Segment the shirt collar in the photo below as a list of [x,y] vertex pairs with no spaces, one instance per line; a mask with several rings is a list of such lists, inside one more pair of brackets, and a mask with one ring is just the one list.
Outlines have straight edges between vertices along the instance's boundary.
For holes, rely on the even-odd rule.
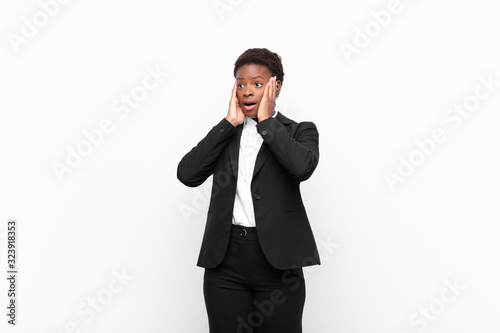
[[[246,115],[244,122],[244,126],[254,125],[254,126],[258,123],[255,120],[247,116]],[[277,117],[278,111],[275,111],[273,115],[270,117],[275,118]]]

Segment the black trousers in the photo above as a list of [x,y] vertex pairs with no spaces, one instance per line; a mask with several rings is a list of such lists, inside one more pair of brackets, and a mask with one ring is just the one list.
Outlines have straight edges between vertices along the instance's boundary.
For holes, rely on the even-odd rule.
[[283,270],[276,269],[268,262],[260,246],[255,228],[244,227],[233,225],[229,247],[222,263],[215,268],[205,268],[203,290],[211,333],[302,333],[302,316],[305,299],[305,283],[302,268]]

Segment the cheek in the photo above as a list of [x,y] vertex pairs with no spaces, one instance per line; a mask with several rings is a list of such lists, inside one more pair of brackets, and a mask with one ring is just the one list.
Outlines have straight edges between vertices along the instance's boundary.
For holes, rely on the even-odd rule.
[[243,97],[243,93],[241,91],[237,91],[236,94],[239,101],[241,102]]
[[257,103],[261,103],[260,102],[264,94],[264,91],[263,90],[259,90],[259,92],[255,94],[255,96],[257,99]]

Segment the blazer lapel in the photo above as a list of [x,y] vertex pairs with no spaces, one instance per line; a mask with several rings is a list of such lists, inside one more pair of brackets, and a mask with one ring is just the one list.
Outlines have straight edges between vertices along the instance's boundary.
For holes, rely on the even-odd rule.
[[262,144],[258,153],[254,169],[252,178],[254,178],[257,173],[261,168],[270,155],[270,150],[265,143],[262,143]]
[[[239,152],[241,136],[243,127],[243,124],[236,126],[235,138],[228,143],[229,156],[230,160],[231,169],[236,179],[237,179],[238,170]],[[254,167],[253,178],[262,167],[265,162],[269,157],[271,153],[270,149],[267,146],[264,142],[261,146],[257,156],[256,162]],[[275,118],[285,126],[286,130],[289,132],[290,130],[288,125],[290,124],[290,120],[279,112],[278,113]]]
[[237,180],[238,168],[239,150],[241,137],[243,126],[242,124],[236,127],[236,132],[234,135],[234,139],[229,142],[228,145],[229,154],[231,170]]
[[[265,162],[269,157],[271,153],[270,149],[268,148],[267,144],[263,143],[261,147],[257,156],[256,163],[254,168],[253,177],[254,177],[261,168]],[[286,129],[289,133],[289,126],[287,126],[290,122],[290,121],[287,117],[283,116],[279,111],[275,111],[279,113],[276,115],[276,119],[285,126]]]

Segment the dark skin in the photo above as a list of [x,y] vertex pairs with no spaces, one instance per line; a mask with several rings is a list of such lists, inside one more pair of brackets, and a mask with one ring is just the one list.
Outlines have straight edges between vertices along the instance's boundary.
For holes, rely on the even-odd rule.
[[236,80],[233,87],[228,113],[226,119],[235,127],[243,123],[246,116],[253,118],[257,118],[258,123],[272,116],[275,112],[275,103],[276,95],[280,92],[281,86],[281,81],[276,79],[266,66],[254,64],[248,64],[240,67],[237,71],[236,76]]

